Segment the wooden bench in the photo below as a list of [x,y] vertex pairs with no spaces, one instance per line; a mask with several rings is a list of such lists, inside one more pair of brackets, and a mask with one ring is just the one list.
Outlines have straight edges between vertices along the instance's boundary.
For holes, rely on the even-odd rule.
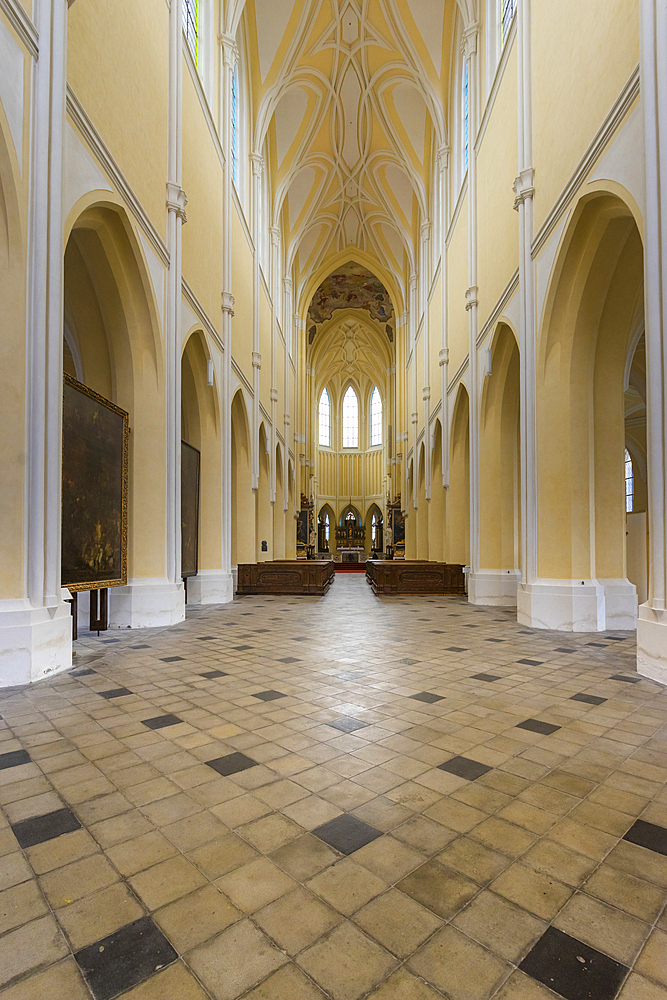
[[238,574],[237,593],[243,595],[261,594],[266,595],[308,595],[323,596],[334,581],[335,573],[333,560],[278,560],[254,564],[238,564]]
[[462,565],[449,564],[432,561],[406,560],[366,560],[366,579],[375,594],[394,595],[424,594],[429,595],[465,595],[465,579]]

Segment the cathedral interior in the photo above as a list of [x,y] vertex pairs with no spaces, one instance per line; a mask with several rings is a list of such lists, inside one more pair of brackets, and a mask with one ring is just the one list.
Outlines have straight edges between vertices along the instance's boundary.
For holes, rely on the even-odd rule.
[[0,1000],[667,1000],[667,218],[667,7],[664,0],[99,0],[0,0],[0,531]]

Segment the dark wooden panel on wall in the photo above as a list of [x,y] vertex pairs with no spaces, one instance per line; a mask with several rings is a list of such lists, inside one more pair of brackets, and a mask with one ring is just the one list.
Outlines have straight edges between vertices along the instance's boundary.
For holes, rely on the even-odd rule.
[[323,596],[335,578],[335,568],[333,560],[284,560],[254,564],[239,564],[238,569],[237,594],[309,595]]
[[182,440],[181,461],[181,577],[186,578],[197,575],[198,570],[199,507],[200,499],[200,451]]
[[405,594],[465,595],[465,581],[463,566],[436,562],[412,560],[367,560],[366,565],[366,579],[376,594],[398,595]]

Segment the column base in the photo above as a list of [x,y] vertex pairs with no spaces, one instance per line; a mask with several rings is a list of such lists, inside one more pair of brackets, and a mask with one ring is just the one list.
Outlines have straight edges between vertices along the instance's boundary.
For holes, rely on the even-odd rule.
[[62,603],[50,608],[31,608],[22,600],[0,600],[0,687],[8,687],[28,684],[71,668],[72,664],[72,624],[70,604]]
[[220,570],[200,570],[197,575],[188,579],[187,587],[188,591],[188,603],[196,605],[221,604],[227,603],[233,600],[234,590],[234,581],[231,573],[225,573]]
[[468,597],[469,603],[477,605],[514,607],[517,605],[517,589],[520,578],[520,571],[515,569],[482,569],[468,575]]
[[605,590],[600,582],[593,580],[545,580],[536,580],[533,584],[519,584],[517,591],[517,622],[530,627],[550,630],[580,632],[604,631],[606,627],[605,604]]
[[606,630],[635,630],[637,626],[638,600],[636,587],[629,580],[622,578],[597,580],[603,586],[605,598],[605,614]]
[[111,589],[109,593],[109,628],[146,628],[163,627],[179,623],[185,619],[184,585],[181,581],[175,584],[170,583],[163,579],[141,579],[131,581],[127,586]]
[[233,594],[236,594],[238,586],[238,566],[234,566],[231,568],[231,572],[233,584]]
[[639,615],[637,623],[637,671],[641,675],[667,685],[667,611],[655,610],[650,607],[649,602],[639,606]]

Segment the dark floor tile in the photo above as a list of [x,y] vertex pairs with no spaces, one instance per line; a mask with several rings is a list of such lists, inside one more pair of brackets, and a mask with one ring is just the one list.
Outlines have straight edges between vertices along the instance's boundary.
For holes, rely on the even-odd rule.
[[257,762],[240,752],[235,752],[216,759],[205,762],[218,773],[224,776],[228,776],[258,765]]
[[591,695],[584,693],[577,693],[569,699],[572,700],[593,705],[600,705],[606,702],[607,699],[600,697]]
[[641,820],[637,820],[625,835],[623,839],[629,842],[665,856],[667,856],[667,829],[657,825]]
[[134,650],[151,648],[149,644],[138,644],[128,647]]
[[124,687],[119,688],[101,692],[96,692],[106,699],[109,699],[133,694],[133,692],[128,689]]
[[87,676],[94,674],[96,672],[91,668],[80,668],[71,671],[70,675],[74,677],[78,677]]
[[31,758],[28,752],[22,749],[1,754],[0,755],[0,770],[10,768],[31,762]]
[[280,658],[279,657],[278,662],[287,663],[291,663],[300,662],[302,661],[298,658],[297,658],[289,656],[288,657]]
[[201,676],[207,679],[212,679],[221,677],[225,676],[229,676],[228,673],[220,670],[212,670],[201,674]]
[[141,720],[144,725],[153,730],[164,728],[182,723],[183,720],[172,714],[167,714],[165,715],[143,720]]
[[484,673],[478,673],[480,674],[472,675],[471,679],[475,679],[487,682],[492,682],[502,678],[500,675],[495,675]]
[[534,719],[528,719],[515,727],[534,732],[544,735],[549,735],[560,729],[562,727]]
[[238,651],[243,651],[254,648],[250,645],[240,645],[238,646],[232,647],[233,650]]
[[492,638],[488,638],[484,641],[499,643],[506,641],[504,639],[496,638],[490,637]]
[[327,725],[345,733],[350,733],[362,728],[368,727],[368,723],[361,722],[360,720],[350,717],[341,717],[340,719],[327,723]]
[[614,1000],[629,970],[624,966],[576,939],[550,926],[520,965],[520,969],[567,1000]]
[[590,642],[585,645],[590,646],[592,646],[602,648],[607,648],[607,645],[604,643],[592,642]]
[[409,697],[413,700],[417,700],[426,703],[432,704],[444,699],[444,696],[439,696],[430,692],[422,692],[415,695]]
[[17,839],[20,846],[25,849],[56,838],[64,834],[76,831],[81,828],[81,823],[67,807],[38,817],[32,817],[12,824],[12,830]]
[[520,664],[525,665],[535,666],[542,665],[544,661],[539,661],[531,659],[526,658],[522,658],[515,662]]
[[112,638],[110,639],[106,639],[101,641],[105,644],[116,643],[120,641],[120,640],[116,638]]
[[349,814],[343,814],[314,829],[312,833],[321,840],[342,854],[349,855],[380,837],[382,833],[368,824]]
[[572,648],[564,647],[558,647],[554,650],[557,652],[564,653],[572,653],[576,652],[576,649]]
[[431,632],[431,634],[444,634],[446,633],[442,630],[430,630]]
[[355,680],[365,675],[362,671],[351,671],[340,673],[335,675],[337,679],[350,680]]
[[473,781],[493,769],[489,766],[485,765],[474,760],[466,758],[462,756],[455,756],[437,767],[442,770],[468,780]]
[[459,652],[468,651],[467,648],[461,647],[452,646],[446,648],[446,651]]
[[75,954],[75,958],[96,1000],[110,1000],[148,979],[177,960],[178,955],[150,918],[145,916]]
[[637,683],[642,679],[639,677],[631,677],[625,676],[621,674],[613,675],[609,679],[629,683]]
[[213,640],[217,637],[213,636],[205,636],[201,637],[197,637],[198,640],[203,641],[208,641]]
[[401,664],[410,665],[414,665],[418,663],[419,661],[414,659],[408,658],[404,658],[399,661]]
[[168,662],[166,663],[181,661],[186,658],[179,656],[170,656],[168,657],[159,658],[163,662]]
[[286,697],[288,696],[278,691],[272,690],[267,690],[269,691],[260,692],[253,695],[253,697],[266,702],[275,700]]

